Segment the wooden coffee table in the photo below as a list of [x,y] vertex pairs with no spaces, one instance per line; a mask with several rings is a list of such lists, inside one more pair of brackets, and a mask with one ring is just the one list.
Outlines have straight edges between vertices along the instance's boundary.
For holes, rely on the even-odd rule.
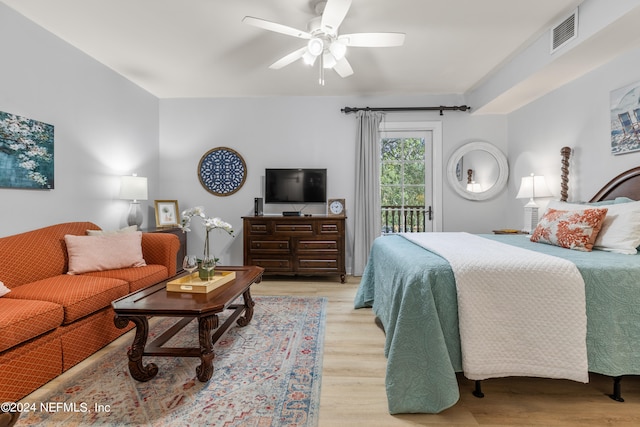
[[[116,314],[114,320],[116,327],[125,328],[130,321],[136,325],[136,331],[132,346],[128,353],[129,360],[128,367],[133,378],[143,382],[152,379],[158,372],[157,365],[151,363],[144,365],[142,361],[143,356],[200,357],[201,363],[196,369],[197,378],[202,382],[208,381],[213,373],[213,345],[226,331],[236,319],[239,326],[244,327],[252,320],[254,303],[250,294],[250,287],[253,283],[260,282],[264,269],[257,266],[242,266],[240,267],[216,267],[220,270],[235,271],[236,275],[235,279],[206,294],[175,292],[166,292],[166,281],[133,293],[112,302],[112,306]],[[198,320],[199,348],[162,348],[165,343],[195,318]],[[169,317],[183,317],[180,321],[163,333],[147,346],[149,327],[148,316]],[[234,310],[222,325],[218,326],[218,314],[226,310]],[[232,304],[241,294],[243,298],[243,303]]]

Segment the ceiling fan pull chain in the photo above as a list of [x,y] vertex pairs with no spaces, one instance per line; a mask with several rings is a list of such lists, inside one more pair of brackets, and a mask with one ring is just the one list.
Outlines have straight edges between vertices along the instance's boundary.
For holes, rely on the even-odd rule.
[[321,53],[319,56],[319,84],[322,86],[324,86],[325,82],[324,77],[324,63],[323,56],[325,56]]

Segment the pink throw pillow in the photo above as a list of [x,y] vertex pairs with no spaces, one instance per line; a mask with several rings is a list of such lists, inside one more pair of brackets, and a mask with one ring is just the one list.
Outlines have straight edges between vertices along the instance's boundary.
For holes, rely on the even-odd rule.
[[143,258],[141,242],[142,236],[141,232],[121,233],[109,235],[89,236],[66,235],[65,239],[69,260],[69,269],[67,273],[71,275],[97,271],[101,271],[124,268],[145,266],[146,264]]
[[588,252],[592,250],[594,243],[606,216],[607,208],[588,209],[568,211],[549,208],[545,213],[539,222],[531,237],[530,241],[549,244],[571,249]]

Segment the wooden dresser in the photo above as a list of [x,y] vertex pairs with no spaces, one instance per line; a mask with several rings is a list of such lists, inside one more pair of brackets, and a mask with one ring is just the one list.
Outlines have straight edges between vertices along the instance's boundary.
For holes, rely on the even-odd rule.
[[344,283],[346,274],[345,259],[345,218],[320,215],[312,216],[249,216],[243,217],[244,251],[244,265],[257,265],[265,268],[264,274],[279,275],[339,275],[342,283]]

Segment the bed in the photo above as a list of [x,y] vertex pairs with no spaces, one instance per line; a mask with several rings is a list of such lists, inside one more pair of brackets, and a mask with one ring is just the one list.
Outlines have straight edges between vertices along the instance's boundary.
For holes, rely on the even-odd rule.
[[[463,371],[457,291],[453,271],[448,261],[399,235],[380,236],[374,243],[355,300],[355,308],[371,307],[386,336],[384,353],[387,358],[386,387],[389,413],[438,413],[454,405],[460,399],[456,373]],[[583,252],[545,244],[531,242],[528,235],[480,235],[485,239],[567,260],[575,265],[583,279],[586,311],[586,355],[589,372],[611,376],[614,380],[613,398],[621,402],[620,377],[640,374],[640,255],[629,255],[598,250]],[[640,201],[640,167],[620,174],[599,191],[589,202],[613,201],[622,197]],[[476,394],[482,395],[477,381]],[[563,188],[567,178],[563,176]]]

